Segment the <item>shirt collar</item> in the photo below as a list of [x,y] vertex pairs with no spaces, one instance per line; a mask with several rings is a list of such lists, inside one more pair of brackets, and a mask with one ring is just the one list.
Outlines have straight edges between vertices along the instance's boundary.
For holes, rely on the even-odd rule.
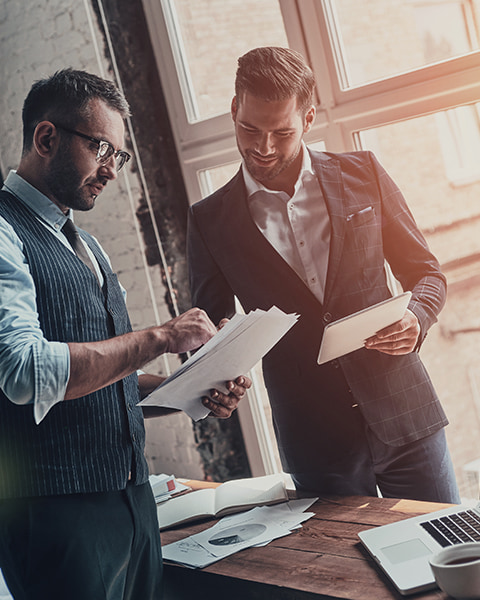
[[40,219],[57,231],[62,227],[68,217],[72,218],[72,211],[70,210],[67,216],[46,196],[20,176],[13,170],[9,172],[2,189],[13,194],[16,198],[22,202]]
[[[242,162],[242,171],[247,192],[247,196],[250,197],[257,192],[262,191],[271,194],[283,194],[284,192],[268,189],[261,183],[254,179],[248,170],[243,159]],[[315,175],[313,168],[310,154],[304,142],[301,142],[302,152],[302,163],[299,175],[296,183],[295,184],[295,192],[303,180],[305,176]]]

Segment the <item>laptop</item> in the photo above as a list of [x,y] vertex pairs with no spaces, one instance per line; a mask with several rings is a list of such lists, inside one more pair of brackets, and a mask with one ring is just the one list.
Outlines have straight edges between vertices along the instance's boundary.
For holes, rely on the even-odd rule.
[[455,506],[363,531],[358,534],[361,542],[401,594],[406,595],[431,589],[437,586],[429,562],[430,557],[445,547],[466,542],[480,542],[480,501],[477,505],[473,502]]

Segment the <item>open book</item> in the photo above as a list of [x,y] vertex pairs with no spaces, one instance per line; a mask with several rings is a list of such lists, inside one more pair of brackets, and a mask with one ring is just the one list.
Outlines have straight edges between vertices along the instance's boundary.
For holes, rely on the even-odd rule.
[[171,526],[194,520],[223,516],[227,514],[243,511],[256,506],[272,504],[287,501],[288,497],[283,475],[277,474],[260,477],[232,480],[224,483],[215,488],[197,490],[172,498],[157,506],[157,513],[161,530]]

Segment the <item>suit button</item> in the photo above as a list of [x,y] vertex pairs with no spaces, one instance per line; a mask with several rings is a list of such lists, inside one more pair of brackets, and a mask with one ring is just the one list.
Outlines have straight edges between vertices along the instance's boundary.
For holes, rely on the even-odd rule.
[[323,319],[324,323],[330,323],[332,320],[332,314],[329,312],[328,312],[323,315]]

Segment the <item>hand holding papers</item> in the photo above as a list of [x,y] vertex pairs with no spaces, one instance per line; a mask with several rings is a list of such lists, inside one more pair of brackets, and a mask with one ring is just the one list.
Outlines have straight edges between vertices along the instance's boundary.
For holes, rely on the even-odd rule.
[[237,314],[214,336],[155,390],[142,401],[139,405],[150,405],[181,409],[196,421],[207,416],[210,411],[201,404],[201,397],[209,395],[212,388],[228,393],[224,383],[246,373],[264,356],[297,321],[298,316],[294,314],[287,315],[275,306],[266,311],[258,309],[245,315]]

